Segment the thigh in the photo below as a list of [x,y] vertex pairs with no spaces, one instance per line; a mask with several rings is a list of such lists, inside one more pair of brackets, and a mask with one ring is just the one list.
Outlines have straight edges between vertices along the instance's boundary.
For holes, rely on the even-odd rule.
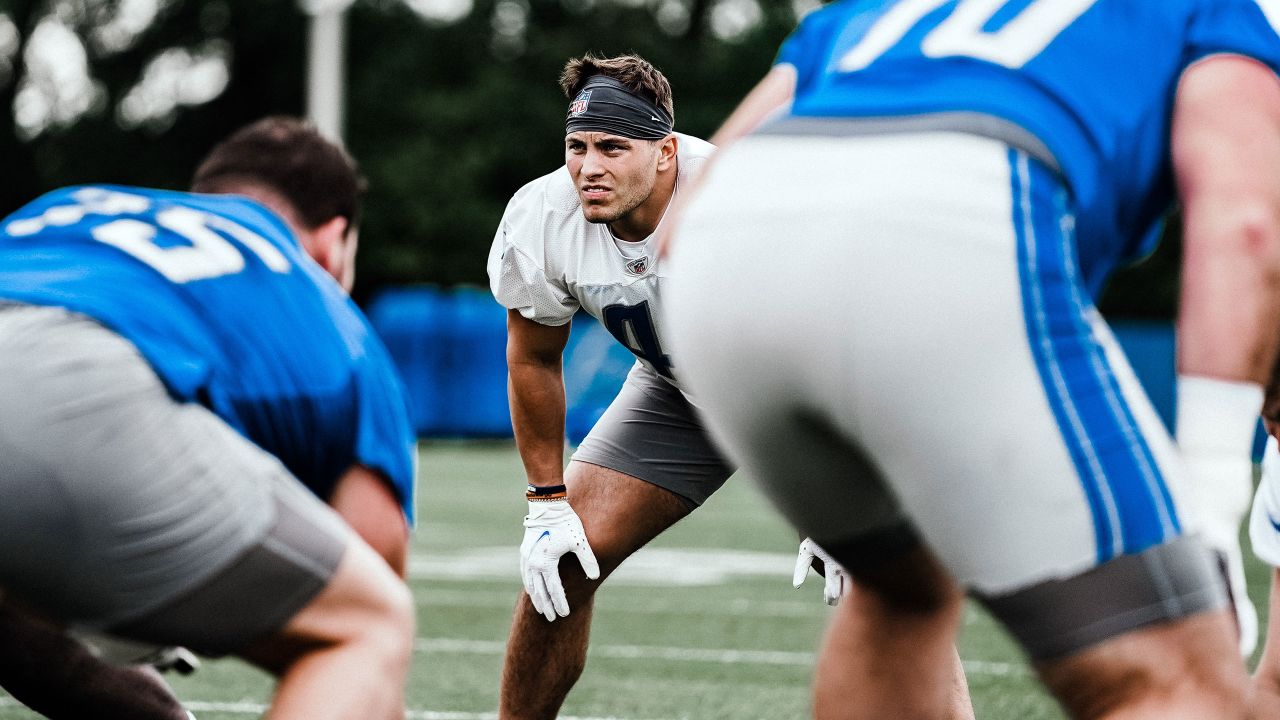
[[[15,550],[0,556],[0,582],[16,595],[65,620],[96,629],[131,628],[181,602],[201,602],[203,610],[160,632],[146,633],[144,639],[218,650],[245,640],[219,621],[256,613],[267,625],[289,614],[317,589],[342,552],[348,534],[341,522],[272,458],[199,405],[175,403],[133,345],[88,319],[48,307],[0,310],[0,493],[0,544]],[[236,591],[201,596],[196,590],[247,565],[252,571]],[[300,589],[290,566],[301,566],[301,574],[320,579],[312,590]]]
[[690,509],[702,504],[713,493],[720,488],[733,471],[709,437],[695,409],[678,388],[637,362],[619,393],[572,456],[572,460],[609,469],[651,484],[683,499]]
[[1246,668],[1240,657],[1232,617],[1229,611],[1202,614],[1134,631],[1063,657],[1035,663],[1041,678],[1073,718],[1120,717],[1122,707],[1130,712],[1123,717],[1136,717],[1145,710],[1143,717],[1180,718],[1243,718],[1247,680]]
[[[600,565],[603,579],[625,559],[675,523],[690,513],[692,509],[684,498],[644,480],[604,467],[580,461],[571,461],[566,471],[565,478],[570,503],[581,520],[590,545]],[[567,567],[578,568],[577,563],[567,563]]]

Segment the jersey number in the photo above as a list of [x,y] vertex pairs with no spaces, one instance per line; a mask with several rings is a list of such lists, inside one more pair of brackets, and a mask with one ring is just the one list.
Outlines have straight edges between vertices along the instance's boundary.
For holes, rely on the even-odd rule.
[[[961,0],[948,16],[923,38],[920,51],[927,57],[968,56],[1014,69],[1020,68],[1044,50],[1047,45],[1098,0],[1035,0],[993,32],[984,29],[1009,0]],[[902,0],[875,22],[863,38],[841,58],[838,67],[841,72],[852,72],[864,69],[895,45],[926,16],[952,0]]]
[[604,308],[602,314],[606,329],[625,347],[638,357],[646,361],[658,372],[665,377],[672,378],[670,358],[662,352],[655,331],[647,300],[634,305],[611,305]]
[[[219,232],[235,240],[254,254],[272,271],[282,273],[289,272],[290,262],[276,247],[256,233],[230,220],[193,209],[179,206],[165,209],[155,214],[154,224],[134,219],[117,219],[92,228],[90,234],[97,241],[114,246],[148,265],[176,284],[240,272],[245,266],[245,260],[240,251]],[[97,188],[86,188],[73,193],[76,204],[51,207],[38,217],[11,222],[4,230],[13,236],[33,235],[48,226],[69,226],[80,222],[88,215],[112,216],[128,213],[142,213],[151,208],[151,201],[145,197]],[[188,245],[162,246],[155,243],[159,228],[170,231],[184,240]]]
[[[155,225],[132,219],[119,219],[94,228],[91,233],[96,240],[117,247],[152,267],[175,284],[212,278],[240,272],[245,268],[245,258],[239,250],[218,232],[225,233],[252,252],[271,270],[278,273],[287,272],[291,265],[281,252],[262,237],[238,224],[221,217],[183,207],[174,207],[159,211],[155,216]],[[187,246],[163,247],[155,243],[157,227],[171,231],[191,244]]]

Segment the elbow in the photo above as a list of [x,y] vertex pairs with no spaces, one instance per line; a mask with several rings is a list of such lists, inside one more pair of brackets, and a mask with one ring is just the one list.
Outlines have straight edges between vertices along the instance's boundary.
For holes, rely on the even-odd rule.
[[1280,287],[1280,209],[1270,203],[1249,203],[1239,214],[1236,234],[1241,252],[1256,263],[1265,285],[1270,288]]
[[1217,238],[1212,251],[1242,258],[1248,261],[1269,277],[1274,274],[1280,276],[1280,205],[1259,199],[1237,198],[1219,214],[1215,223],[1217,229],[1208,236]]
[[1237,211],[1235,236],[1239,238],[1243,252],[1261,259],[1272,259],[1280,257],[1280,208],[1269,202],[1256,201],[1246,203]]

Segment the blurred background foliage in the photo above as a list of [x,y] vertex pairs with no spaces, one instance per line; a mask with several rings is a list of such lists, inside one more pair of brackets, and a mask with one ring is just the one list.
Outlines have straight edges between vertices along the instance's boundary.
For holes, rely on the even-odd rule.
[[[522,184],[560,165],[565,103],[556,82],[565,59],[589,51],[606,54],[637,51],[664,71],[675,89],[678,130],[707,137],[770,65],[779,43],[820,0],[357,0],[348,10],[346,143],[370,180],[356,298],[385,285],[425,282],[483,284],[486,252],[506,201]],[[101,182],[181,189],[203,153],[233,130],[268,113],[305,114],[308,17],[298,0],[0,0],[0,217],[47,190],[72,183]],[[1119,315],[1168,317],[1176,294],[1177,243],[1168,243],[1121,291],[1109,293],[1103,307]],[[306,0],[316,6],[344,0]]]

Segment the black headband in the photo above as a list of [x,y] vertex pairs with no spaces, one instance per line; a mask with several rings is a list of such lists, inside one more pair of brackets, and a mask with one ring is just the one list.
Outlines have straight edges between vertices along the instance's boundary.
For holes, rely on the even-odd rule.
[[670,114],[643,96],[634,93],[615,79],[601,75],[596,75],[589,78],[569,107],[566,122],[566,134],[581,131],[605,132],[629,138],[647,140],[661,140],[673,131],[673,120]]

